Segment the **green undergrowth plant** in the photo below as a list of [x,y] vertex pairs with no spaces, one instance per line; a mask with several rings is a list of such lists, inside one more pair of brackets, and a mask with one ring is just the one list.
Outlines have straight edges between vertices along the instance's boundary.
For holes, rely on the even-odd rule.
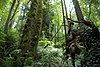
[[20,38],[19,33],[16,29],[13,29],[9,30],[6,34],[7,36],[5,38],[6,41],[4,45],[5,45],[5,47],[6,55],[4,56],[8,56],[12,54],[9,54],[16,49],[18,48],[20,42]]
[[[44,38],[45,39],[41,39],[39,42],[38,47],[37,58],[33,59],[32,57],[27,57],[29,58],[25,59],[24,66],[27,67],[27,66],[32,67],[50,67],[48,66],[53,67],[72,67],[71,57],[68,58],[68,60],[66,60],[64,53],[64,51],[62,47],[58,47],[58,48],[53,45],[55,45],[53,41],[49,41],[48,39]],[[80,66],[80,62],[83,56],[83,54],[78,55],[76,56],[76,60],[75,61],[77,62],[75,62],[77,66]],[[47,47],[43,47],[47,45],[48,45]],[[68,61],[68,65],[67,62],[65,61]]]
[[[63,49],[61,48],[55,48],[54,46],[55,44],[53,42],[49,41],[43,41],[45,42],[41,41],[43,42],[40,41],[38,48],[38,56],[37,60],[34,60],[32,64],[32,66],[46,67],[50,66],[53,67],[64,67],[65,66],[66,67],[66,61],[64,60],[65,58],[63,54]],[[46,45],[49,44],[46,48],[42,47]],[[49,43],[48,44],[48,42],[49,42]],[[43,43],[44,43],[44,44],[43,45]]]
[[[30,56],[25,58],[26,57],[20,57],[20,58],[16,60],[15,58],[17,55],[21,50],[22,49],[15,48],[13,43],[12,46],[13,44],[13,46],[7,50],[9,51],[8,54],[9,55],[7,55],[2,58],[0,58],[0,67],[15,67],[16,64],[16,67],[21,67],[19,66],[28,67],[71,67],[72,66],[71,63],[72,65],[71,59],[69,56],[68,63],[67,65],[66,60],[64,53],[64,51],[62,47],[56,47],[59,46],[60,43],[57,43],[59,44],[55,47],[54,45],[56,44],[52,41],[50,41],[46,38],[44,38],[39,41],[37,51],[38,49],[37,56],[37,57],[33,59],[34,58]],[[80,63],[81,57],[83,56],[79,55],[81,56],[77,56],[76,60],[76,64],[79,65]],[[14,34],[12,34],[10,35],[10,32],[9,32],[9,36],[12,36],[12,38],[15,38],[16,39],[16,37],[13,37],[16,35],[17,37],[17,34],[12,35]],[[15,43],[17,41],[15,40],[14,40]],[[16,45],[19,43],[14,44]],[[46,47],[44,46],[49,45]],[[14,31],[10,31],[13,32],[14,33]]]
[[2,31],[4,30],[0,30],[0,67],[13,67],[13,64],[14,56],[17,55],[18,51],[17,49],[19,44],[20,38],[19,33],[16,29],[12,29],[8,31],[6,33]]

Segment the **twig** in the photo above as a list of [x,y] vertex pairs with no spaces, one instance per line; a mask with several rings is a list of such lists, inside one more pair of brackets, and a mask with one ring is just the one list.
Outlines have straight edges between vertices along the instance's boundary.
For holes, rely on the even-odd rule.
[[62,25],[61,25],[55,34],[50,40],[52,41],[52,40],[56,35],[59,31],[61,29]]

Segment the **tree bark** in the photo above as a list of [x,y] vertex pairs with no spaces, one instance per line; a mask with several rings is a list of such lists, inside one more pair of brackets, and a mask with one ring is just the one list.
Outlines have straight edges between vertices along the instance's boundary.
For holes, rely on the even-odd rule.
[[13,22],[12,21],[17,12],[18,6],[19,8],[20,1],[18,0],[18,3],[15,8],[11,17],[9,21],[9,28],[7,29],[11,29],[13,24]]
[[64,26],[65,36],[65,41],[66,49],[65,47],[66,51],[66,61],[68,59],[69,47],[68,49],[67,41],[68,37],[67,39],[67,32],[66,23],[67,25],[64,15],[65,11],[64,13],[64,8],[65,6],[66,13],[66,17],[68,17],[67,14],[67,9],[65,5],[65,1],[66,0],[62,1],[64,0],[61,0],[62,9],[63,19]]
[[67,45],[67,35],[66,24],[64,13],[66,13],[64,11],[64,7],[63,0],[61,0],[62,10],[63,17],[63,21],[65,33],[65,41]]
[[6,32],[8,30],[10,18],[11,18],[12,11],[16,2],[16,0],[13,0],[13,2],[9,12],[9,14],[6,21],[4,28],[4,32]]
[[34,1],[30,1],[32,2],[31,5],[29,12],[27,15],[27,19],[26,23],[24,27],[22,39],[21,44],[22,51],[20,55],[23,56],[23,55],[26,56],[26,54],[29,55],[33,56],[34,59],[37,55],[37,49],[39,38],[42,25],[42,0],[32,0]]
[[[72,0],[74,5],[75,10],[78,21],[80,21],[84,20],[84,19],[80,6],[78,1],[76,0]],[[80,24],[80,29],[84,29],[85,28],[83,24],[81,22]]]

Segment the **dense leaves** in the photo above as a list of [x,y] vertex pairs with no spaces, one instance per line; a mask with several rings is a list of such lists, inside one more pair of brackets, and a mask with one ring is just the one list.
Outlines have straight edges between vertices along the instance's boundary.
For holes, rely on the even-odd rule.
[[[65,26],[67,30],[67,34],[69,29],[70,29],[70,34],[67,35],[67,44],[66,44],[65,43],[65,34],[63,20],[61,1],[59,0],[43,0],[43,3],[42,0],[16,0],[15,6],[13,6],[11,17],[8,19],[10,20],[8,25],[9,29],[5,32],[4,31],[4,27],[12,4],[14,0],[0,0],[0,67],[45,67],[72,67],[73,65],[71,57],[72,57],[75,59],[75,66],[78,67],[99,67],[100,65],[100,35],[98,31],[99,30],[100,32],[100,5],[99,7],[100,1],[98,0],[78,0],[82,12],[84,17],[84,22],[79,21],[75,21],[72,19],[76,19],[74,8],[72,2],[72,1],[66,3],[66,7],[68,8],[68,13],[67,11],[68,17],[67,19],[66,16],[64,13],[65,22],[66,22]],[[81,31],[79,30],[80,22],[86,25],[86,29]],[[69,46],[68,49],[69,47],[68,55],[66,51],[66,46],[67,45]],[[89,20],[89,22],[93,21],[91,22],[93,23],[87,23],[85,24],[85,20]],[[24,49],[20,46],[24,45],[21,43],[25,43],[25,45]],[[37,43],[36,49],[34,48],[35,42]],[[71,22],[72,23],[72,27],[68,25],[70,25],[71,24],[67,22]],[[19,55],[23,52],[24,53],[23,56],[21,56]],[[36,33],[39,31],[38,37],[37,34],[34,34],[36,31]],[[72,54],[72,52],[75,52],[74,57]],[[34,53],[31,51],[36,51],[36,54]],[[33,56],[35,54],[36,57],[34,59]],[[66,59],[66,54],[69,58]],[[75,50],[72,49],[74,49],[73,47],[75,46]],[[69,21],[68,18],[71,19]],[[39,3],[41,2],[41,5]],[[40,7],[40,5],[41,6],[41,10]],[[22,36],[25,35],[25,37]],[[37,42],[36,40],[38,38]],[[70,0],[65,0],[68,1]],[[33,2],[34,4],[31,3]],[[70,6],[67,5],[69,4]],[[41,15],[42,17],[39,16]],[[76,22],[78,23],[73,23]],[[32,5],[32,9],[31,7]],[[40,33],[40,37],[39,35]],[[78,38],[79,36],[79,40]],[[25,53],[24,51],[25,49]]]

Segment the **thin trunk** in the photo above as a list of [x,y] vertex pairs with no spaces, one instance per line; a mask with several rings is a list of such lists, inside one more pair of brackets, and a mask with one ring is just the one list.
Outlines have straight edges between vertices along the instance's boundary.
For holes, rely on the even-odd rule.
[[[65,42],[68,42],[67,41],[67,34],[66,27],[66,23],[64,13],[63,1],[61,0],[62,9],[63,19],[64,26],[65,34]],[[67,44],[68,43],[66,43],[66,44]]]
[[[78,1],[76,0],[72,0],[74,5],[75,10],[78,21],[80,21],[84,20],[84,19],[80,6]],[[81,22],[80,25],[80,29],[84,29],[84,26]]]
[[77,0],[73,0],[73,5],[74,3],[75,10],[77,17],[78,20],[83,20],[84,19],[83,16],[81,9]]
[[66,17],[68,17],[67,14],[67,9],[65,4],[65,0],[64,1],[64,5],[63,4],[63,0],[61,0],[62,8],[63,20],[65,33],[65,38],[66,50],[66,59],[68,59],[68,55],[69,49],[67,43],[67,33],[66,24],[67,24],[65,20],[64,13],[64,6],[65,6],[66,13]]
[[[57,34],[56,33],[55,38],[55,44],[56,46],[57,38],[56,40],[57,36],[56,38]],[[57,27],[55,25],[55,34],[57,31]]]
[[12,11],[16,2],[16,0],[13,0],[13,2],[9,12],[9,14],[6,21],[4,29],[5,33],[8,29],[9,27],[9,22],[11,17]]
[[18,1],[18,4],[17,4],[13,14],[10,20],[11,21],[14,17],[16,13],[20,3],[20,1]]
[[91,11],[92,0],[90,0],[89,9],[88,19],[90,19]]
[[[58,15],[58,23],[57,30],[58,30],[60,25],[59,14]],[[59,34],[58,32],[57,39],[58,37],[57,41],[59,42],[60,38],[59,39]]]
[[[68,18],[67,12],[67,8],[66,5],[65,0],[62,1],[64,1],[65,13],[66,16],[64,18]],[[68,31],[71,29],[69,28],[71,27],[66,27],[66,32],[68,36]],[[69,26],[70,24],[70,22],[66,19],[66,24],[64,24]]]
[[12,27],[13,23],[12,19],[13,19],[17,12],[18,6],[19,8],[20,1],[18,1],[18,4],[17,4],[12,16],[11,17],[9,21],[9,29],[13,28]]

